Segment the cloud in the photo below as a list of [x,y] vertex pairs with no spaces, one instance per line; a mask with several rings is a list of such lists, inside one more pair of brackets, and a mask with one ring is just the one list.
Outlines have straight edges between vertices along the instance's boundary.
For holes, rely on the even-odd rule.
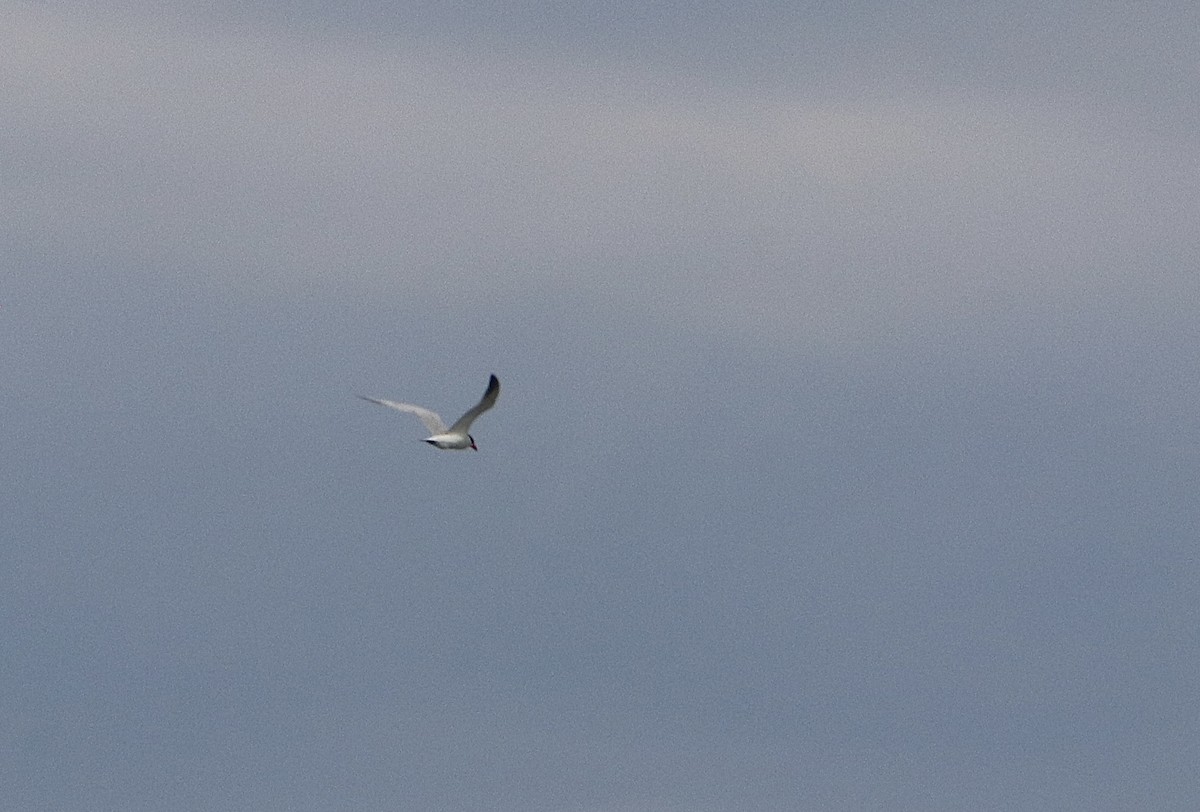
[[1015,313],[1036,312],[1053,319],[1080,307],[1102,312],[1133,303],[1138,317],[1176,307],[1198,284],[1173,261],[1193,248],[1187,225],[1197,208],[1192,140],[1148,131],[1134,116],[1052,85],[1020,93],[987,84],[899,83],[893,96],[850,82],[834,95],[801,83],[732,84],[718,76],[621,59],[620,49],[594,50],[582,61],[546,48],[516,51],[485,42],[367,34],[352,28],[322,36],[299,27],[198,25],[175,17],[136,19],[22,7],[4,45],[5,144],[17,202],[5,228],[18,244],[211,276],[228,285],[288,289],[338,285],[409,299],[453,288],[469,299],[550,288],[580,290],[620,306],[655,309],[707,328],[823,340],[834,345],[980,320],[1011,326]]

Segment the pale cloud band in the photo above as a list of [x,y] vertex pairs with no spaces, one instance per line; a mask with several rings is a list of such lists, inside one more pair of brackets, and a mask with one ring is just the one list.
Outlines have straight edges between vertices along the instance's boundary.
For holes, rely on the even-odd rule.
[[470,296],[548,286],[626,297],[715,329],[752,330],[837,343],[1007,311],[1134,305],[1140,319],[1194,297],[1197,280],[1171,263],[1194,248],[1188,224],[1197,210],[1194,141],[1154,131],[1097,99],[1051,87],[1021,93],[942,81],[830,94],[801,83],[741,87],[708,74],[661,70],[593,55],[584,59],[350,31],[324,37],[277,27],[190,25],[177,16],[150,22],[130,12],[105,16],[18,6],[3,42],[0,86],[12,210],[5,226],[10,242],[220,277],[224,285],[283,288],[333,282],[399,296],[421,296],[450,285]]

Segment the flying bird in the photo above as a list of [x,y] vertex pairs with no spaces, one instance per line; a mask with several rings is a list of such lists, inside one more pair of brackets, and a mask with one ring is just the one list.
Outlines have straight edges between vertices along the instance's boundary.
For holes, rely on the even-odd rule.
[[469,434],[469,427],[481,414],[494,406],[500,391],[499,382],[495,375],[491,375],[486,391],[480,401],[466,412],[448,428],[440,416],[431,410],[416,405],[358,395],[362,399],[403,412],[416,415],[433,435],[423,441],[443,450],[464,450],[468,448],[478,451],[474,438]]

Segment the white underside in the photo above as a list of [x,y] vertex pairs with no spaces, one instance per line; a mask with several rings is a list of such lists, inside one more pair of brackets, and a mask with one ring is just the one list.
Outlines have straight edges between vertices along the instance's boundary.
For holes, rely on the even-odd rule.
[[464,435],[447,433],[434,435],[426,439],[425,442],[429,443],[440,449],[447,450],[458,450],[469,449],[471,446],[470,438]]

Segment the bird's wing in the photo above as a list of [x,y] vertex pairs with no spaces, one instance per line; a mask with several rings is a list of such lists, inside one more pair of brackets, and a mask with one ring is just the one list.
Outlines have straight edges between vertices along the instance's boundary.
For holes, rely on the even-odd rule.
[[436,413],[426,408],[410,404],[358,395],[362,399],[403,412],[416,415],[433,435],[445,433],[447,429],[441,417]]
[[500,388],[499,382],[495,375],[491,375],[488,386],[481,400],[464,414],[450,427],[449,431],[467,433],[470,426],[476,418],[484,412],[493,407],[499,394]]

